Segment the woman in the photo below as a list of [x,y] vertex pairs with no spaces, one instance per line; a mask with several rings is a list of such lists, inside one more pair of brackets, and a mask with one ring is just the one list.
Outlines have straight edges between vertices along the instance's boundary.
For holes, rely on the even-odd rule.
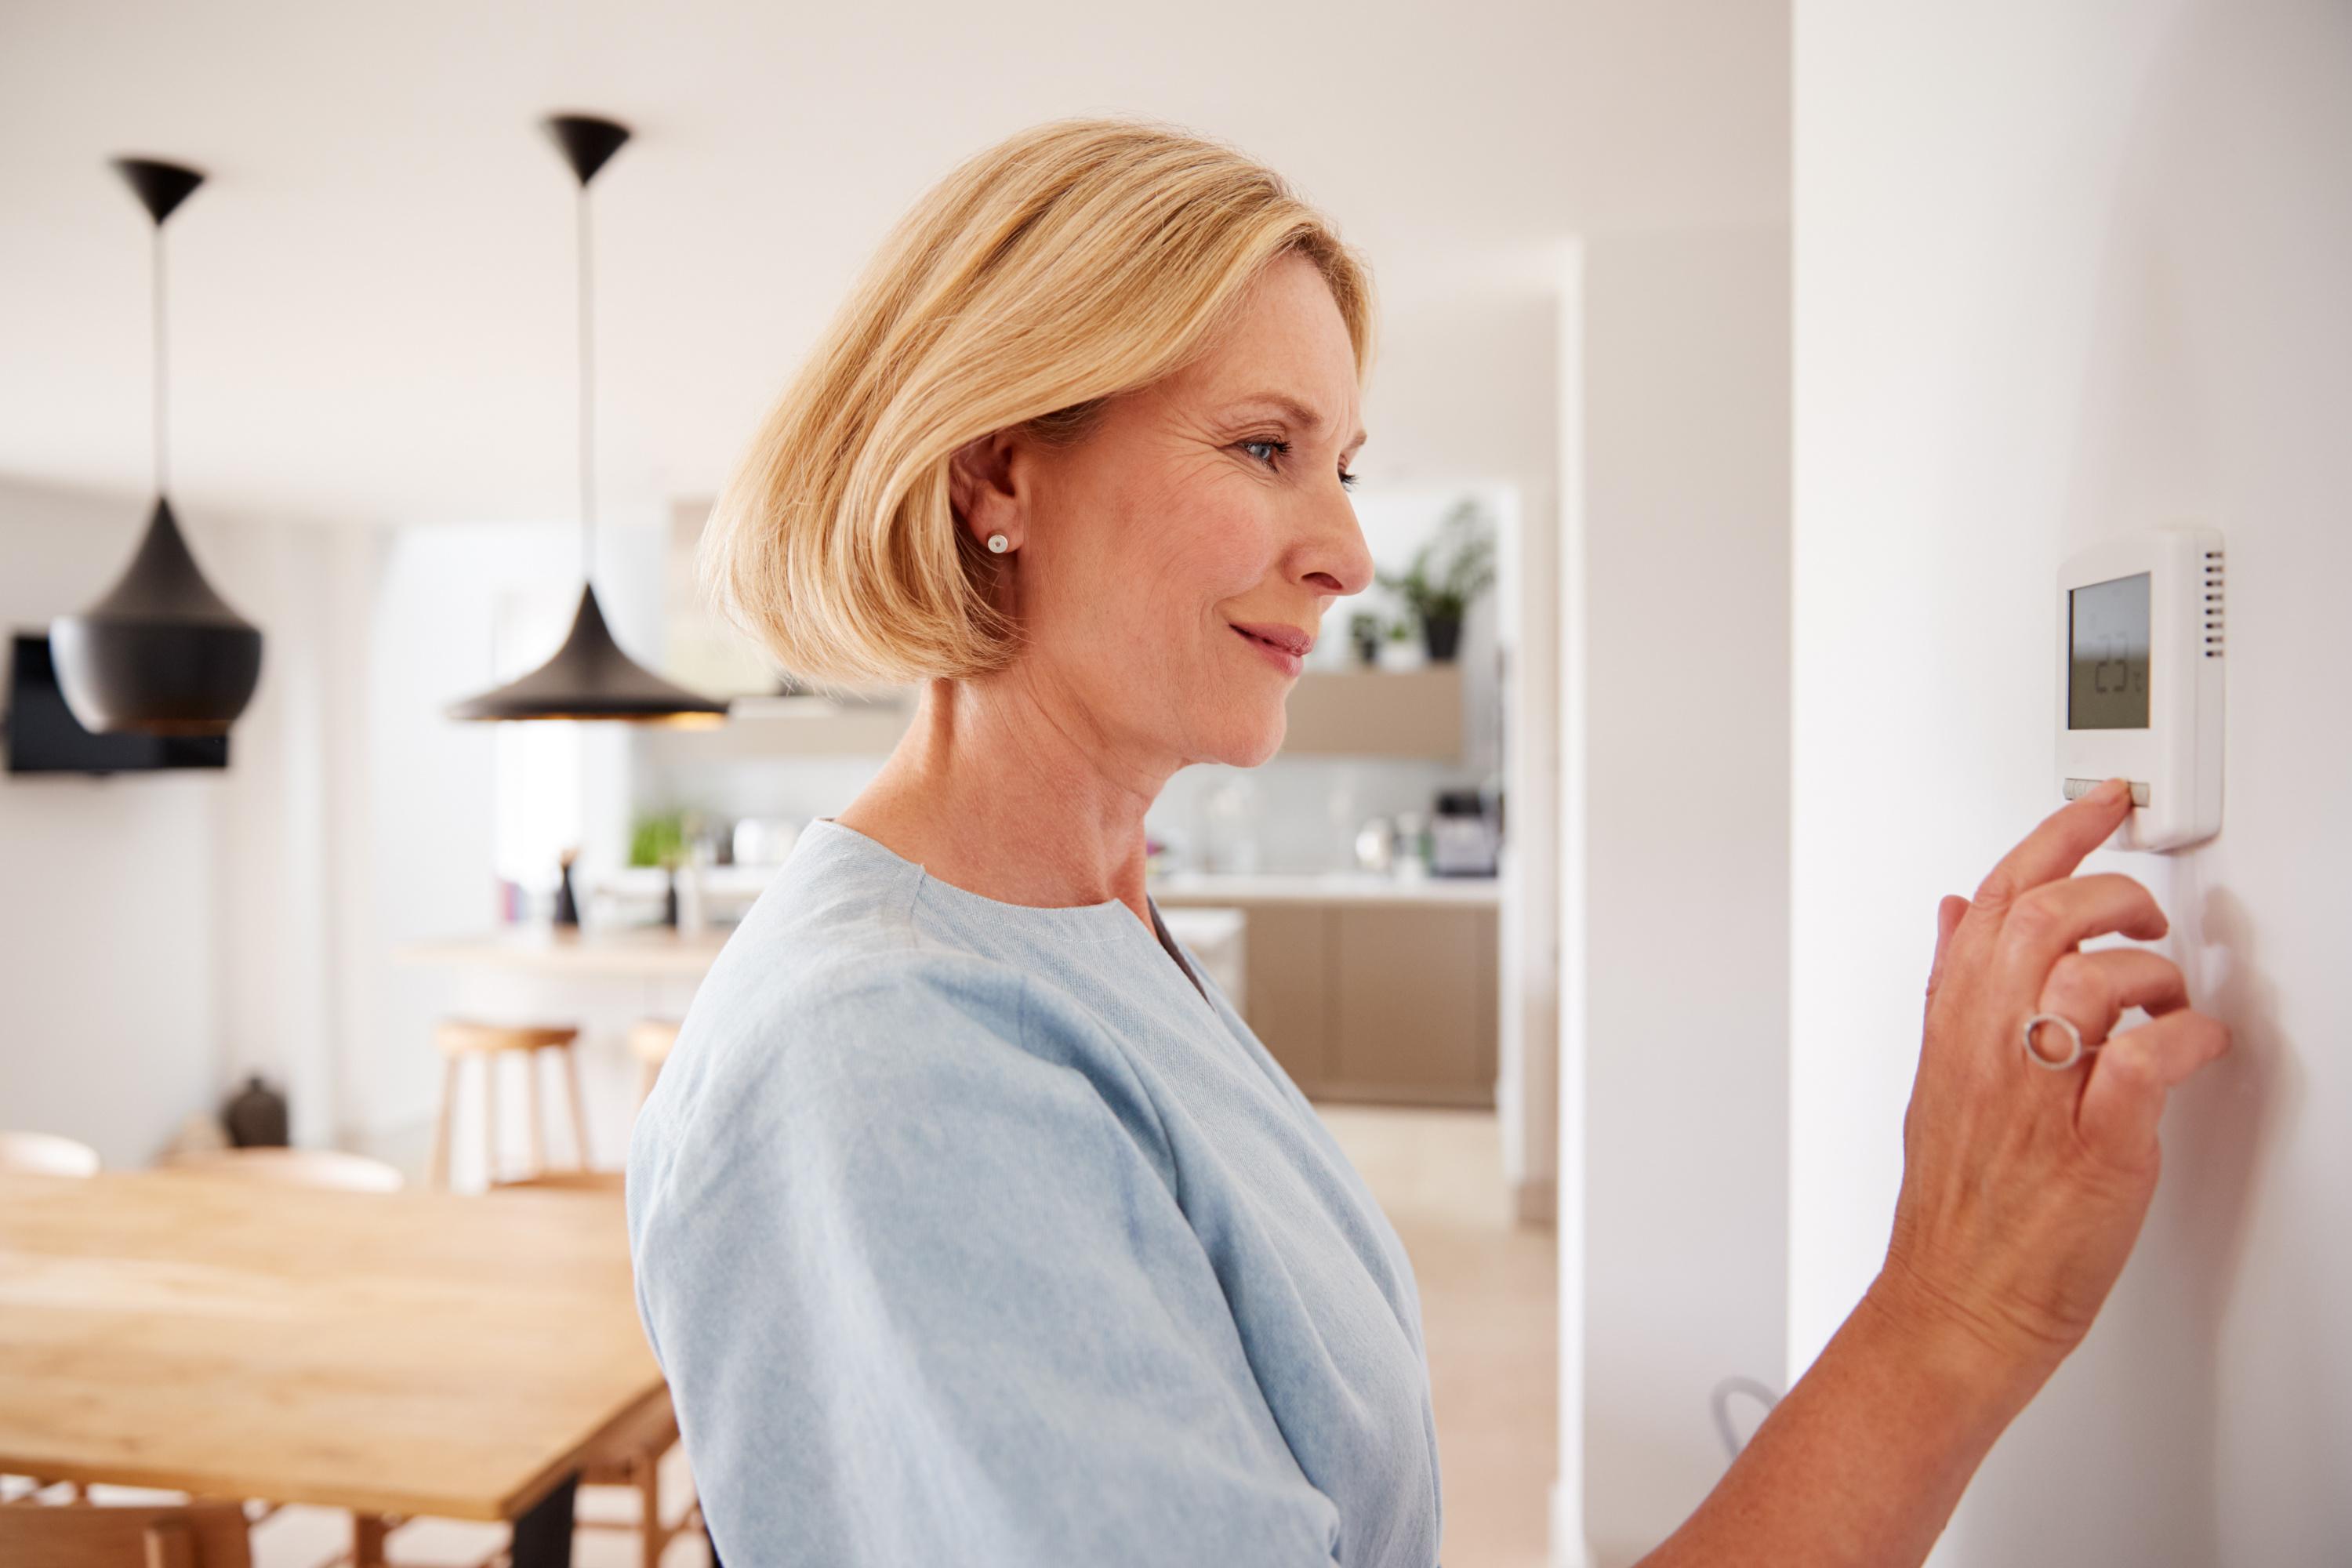
[[[1169,776],[1192,763],[1261,763],[1283,739],[1285,700],[1327,606],[1373,574],[1347,494],[1372,324],[1364,266],[1275,175],[1219,144],[1144,123],[1078,121],[1031,130],[960,167],[908,215],[765,426],[715,514],[707,557],[722,605],[795,672],[922,681],[918,716],[879,775],[838,817],[816,822],[709,973],[633,1143],[627,1193],[643,1316],[673,1390],[716,1544],[730,1563],[1428,1566],[1439,1557],[1439,1479],[1414,1280],[1393,1231],[1297,1089],[1158,917],[1144,885],[1144,815]],[[2156,1178],[2155,1122],[2167,1089],[2227,1045],[2222,1026],[2188,1010],[2179,972],[2150,952],[2075,950],[2095,934],[2161,935],[2164,917],[2134,881],[2069,874],[2129,809],[2112,785],[2050,817],[1967,900],[1944,901],[1894,1242],[1865,1300],[1656,1563],[1918,1562],[1991,1440],[2084,1331],[2131,1246]],[[2022,1024],[2053,1012],[2103,1052],[2057,1071],[2038,1070]],[[2155,1021],[2107,1038],[2130,1005]]]

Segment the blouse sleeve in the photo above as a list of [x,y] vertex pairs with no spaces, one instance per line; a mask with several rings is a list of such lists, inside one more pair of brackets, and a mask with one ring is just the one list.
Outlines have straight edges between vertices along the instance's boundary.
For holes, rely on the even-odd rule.
[[990,966],[912,961],[812,985],[745,1038],[713,1044],[709,1069],[657,1105],[667,1124],[641,1136],[629,1180],[641,1310],[679,1407],[685,1444],[719,1556],[733,1568],[769,1564],[1095,1564],[1307,1568],[1334,1560],[1337,1510],[1303,1475],[1264,1399],[1206,1252],[1178,1205],[1148,1106],[1024,1028],[1024,982]]

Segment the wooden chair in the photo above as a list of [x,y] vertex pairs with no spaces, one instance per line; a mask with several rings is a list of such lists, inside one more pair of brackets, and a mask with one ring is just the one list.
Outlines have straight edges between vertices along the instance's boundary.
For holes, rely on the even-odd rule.
[[[659,1469],[663,1458],[680,1437],[673,1402],[666,1391],[606,1436],[584,1463],[579,1478],[582,1485],[626,1487],[635,1492],[639,1500],[638,1523],[578,1520],[579,1529],[638,1529],[643,1568],[658,1568],[667,1545],[682,1532],[703,1529],[699,1501],[690,1497],[676,1521],[665,1521],[660,1505]],[[496,1191],[533,1190],[619,1194],[623,1189],[623,1173],[613,1171],[559,1172],[499,1184]]]
[[331,1150],[259,1147],[209,1152],[174,1157],[163,1167],[170,1171],[294,1185],[367,1192],[396,1192],[405,1184],[399,1171],[392,1165],[359,1155]]
[[192,1502],[156,1506],[14,1503],[0,1507],[0,1563],[14,1568],[251,1568],[247,1519],[238,1504]]
[[586,1169],[589,1162],[584,1101],[572,1047],[579,1034],[577,1027],[552,1026],[506,1026],[450,1019],[436,1026],[434,1040],[445,1061],[443,1096],[434,1137],[428,1184],[440,1190],[447,1188],[450,1134],[462,1064],[470,1058],[480,1061],[483,1090],[483,1141],[486,1185],[498,1185],[501,1180],[497,1088],[499,1059],[511,1053],[522,1054],[530,1110],[530,1165],[528,1174],[537,1174],[547,1169],[537,1059],[541,1049],[560,1052],[568,1089],[576,1169]]
[[98,1174],[101,1160],[95,1150],[75,1140],[44,1132],[0,1131],[0,1170],[13,1173],[41,1174],[84,1177]]
[[650,1094],[660,1071],[675,1047],[681,1027],[677,1021],[656,1018],[644,1018],[633,1025],[627,1036],[628,1049],[640,1065],[637,1101],[641,1106]]

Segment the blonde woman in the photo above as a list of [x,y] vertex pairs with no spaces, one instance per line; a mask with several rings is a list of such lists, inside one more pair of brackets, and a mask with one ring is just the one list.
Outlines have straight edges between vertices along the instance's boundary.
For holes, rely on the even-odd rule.
[[[763,427],[714,516],[706,560],[720,603],[793,671],[922,682],[917,719],[878,777],[836,817],[814,823],[705,981],[632,1144],[627,1196],[644,1321],[672,1386],[716,1546],[730,1564],[1428,1568],[1440,1555],[1440,1479],[1413,1273],[1394,1233],[1308,1105],[1154,910],[1144,883],[1144,815],[1169,777],[1192,763],[1262,763],[1283,739],[1285,700],[1327,606],[1372,576],[1348,492],[1373,327],[1365,263],[1275,174],[1221,144],[1151,124],[1077,121],[1028,131],[960,167],[908,214]],[[2133,1242],[2155,1175],[2154,1122],[2168,1088],[2227,1043],[2220,1025],[2187,1010],[2178,971],[2150,952],[2074,951],[2095,933],[2158,934],[2163,918],[2136,882],[2069,874],[2128,809],[2112,787],[2057,813],[1941,921],[1901,1207],[1885,1268],[1853,1318],[1656,1563],[1916,1563],[1989,1445],[2086,1328]],[[2049,1072],[2020,1025],[2053,1013],[2102,1053]],[[2126,1006],[2160,1016],[2108,1040]]]

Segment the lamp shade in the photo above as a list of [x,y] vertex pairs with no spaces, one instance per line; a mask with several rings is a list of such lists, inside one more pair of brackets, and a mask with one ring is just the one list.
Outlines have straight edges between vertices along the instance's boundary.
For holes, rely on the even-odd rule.
[[[585,584],[572,625],[562,644],[545,663],[514,681],[450,706],[448,716],[462,721],[581,720],[698,726],[723,723],[729,706],[662,679],[632,661],[614,641],[590,582]],[[593,319],[587,191],[593,178],[630,138],[628,128],[601,117],[559,113],[541,122],[573,174],[578,197],[581,514],[583,578],[593,560]]]
[[53,620],[48,639],[61,692],[77,720],[93,734],[134,731],[163,735],[208,736],[226,734],[255,692],[260,666],[263,635],[226,604],[200,574],[166,500],[159,499],[131,563],[110,591],[83,612]]
[[584,586],[572,628],[555,653],[544,664],[507,684],[450,706],[449,717],[467,721],[520,721],[541,720],[619,721],[694,726],[723,723],[729,707],[663,679],[633,662],[614,641],[592,586]]
[[203,577],[170,508],[166,480],[163,224],[205,178],[200,171],[160,160],[121,157],[113,163],[152,221],[154,454],[157,498],[147,529],[129,566],[105,595],[81,612],[52,621],[49,636],[50,657],[65,702],[84,729],[98,734],[135,732],[166,736],[225,736],[257,689],[263,635],[226,603]]

